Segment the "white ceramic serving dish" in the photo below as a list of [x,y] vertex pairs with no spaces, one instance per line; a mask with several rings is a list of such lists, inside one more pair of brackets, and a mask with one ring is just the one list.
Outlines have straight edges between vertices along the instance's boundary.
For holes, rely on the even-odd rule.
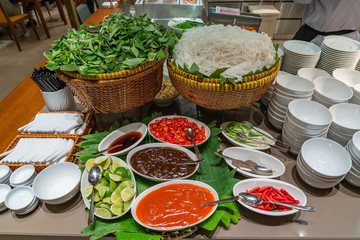
[[[169,115],[167,116],[163,116],[152,120],[148,125],[148,131],[151,136],[155,139],[160,142],[164,142],[154,136],[151,132],[150,126],[156,121],[160,120],[164,118],[168,118],[169,119],[179,117],[188,119],[189,122],[195,122],[198,127],[200,130],[203,126],[205,130],[205,135],[206,139],[203,141],[199,143],[197,143],[197,146],[199,146],[206,142],[210,136],[211,133],[210,130],[207,125],[200,121],[189,117],[178,115]],[[192,143],[191,145],[177,145],[187,148],[191,148],[193,147]]]
[[275,87],[276,88],[289,94],[291,94],[303,96],[311,95],[314,90],[315,86],[310,80],[298,76],[292,75],[285,75],[278,77],[276,82]]
[[11,187],[9,185],[5,184],[0,184],[0,211],[2,211],[6,209],[7,208],[5,204],[5,199],[7,195],[11,190]]
[[315,136],[321,134],[323,134],[327,132],[328,128],[326,128],[319,130],[314,130],[306,128],[296,123],[288,117],[285,118],[285,123],[293,130],[301,134],[304,134],[310,136]]
[[[250,190],[258,186],[260,187],[269,186],[279,189],[283,188],[285,190],[297,200],[300,201],[299,205],[305,206],[307,202],[307,198],[305,194],[297,187],[293,185],[283,181],[271,179],[255,178],[243,180],[234,185],[233,192],[234,196],[237,196],[241,192],[246,192],[246,190]],[[246,208],[260,214],[271,216],[284,216],[293,214],[299,211],[294,209],[287,211],[282,211],[278,212],[272,211],[266,211],[249,206],[243,203],[239,199],[239,203]]]
[[132,149],[141,143],[142,140],[146,137],[147,131],[147,127],[145,124],[141,123],[132,123],[127,125],[126,125],[114,131],[108,135],[99,143],[98,147],[98,151],[101,151],[106,149],[116,140],[122,136],[131,132],[138,132],[142,133],[140,139],[133,144],[127,148],[117,152],[110,154],[106,152],[102,155],[110,156],[126,154],[127,153]]
[[301,152],[302,157],[304,166],[308,169],[313,173],[323,178],[336,179],[343,176],[350,170],[351,166],[351,158],[349,154],[344,147],[343,147],[338,143],[332,140],[324,138],[313,138],[308,140],[302,145]]
[[283,131],[282,138],[283,142],[287,145],[290,146],[290,150],[289,151],[293,154],[297,155],[299,152],[301,148],[302,144],[303,143],[299,144],[301,143],[294,143]]
[[317,102],[321,104],[327,108],[329,108],[336,103],[330,103],[323,100],[317,95],[319,93],[315,92],[314,93],[311,100]]
[[[305,94],[292,94],[279,89],[279,88],[275,86],[273,92],[275,92],[281,95],[281,96],[290,97],[288,98],[303,99],[308,99],[313,93],[313,91],[310,92]],[[295,75],[290,75],[293,76]],[[282,77],[284,77],[283,75]]]
[[178,93],[177,95],[165,98],[154,98],[153,100],[156,105],[160,107],[165,107],[170,106],[173,102],[179,95]]
[[36,196],[45,203],[52,204],[61,204],[67,202],[75,196],[79,190],[81,174],[81,172],[77,165],[69,162],[65,162],[61,163],[58,163],[50,166],[41,171],[34,180],[33,185],[34,192]]
[[287,114],[290,119],[297,124],[309,129],[316,130],[321,130],[329,127],[332,121],[332,116],[329,110],[325,107],[319,103],[309,100],[298,99],[291,102],[288,106]]
[[359,84],[360,82],[360,72],[355,70],[349,69],[335,69],[332,74],[334,78],[339,80],[343,82],[349,86],[351,89],[355,84]]
[[10,184],[12,187],[16,187],[22,185],[30,185],[36,175],[35,167],[32,165],[25,165],[16,169],[11,175],[9,181],[10,179]]
[[192,18],[176,17],[177,18],[172,18],[167,24],[170,29],[174,31],[176,32],[174,33],[180,34],[189,29],[184,29],[176,28],[175,26],[180,23],[185,22],[190,20],[191,21],[200,22],[198,23],[203,23],[202,19],[200,18]]
[[248,172],[238,168],[233,165],[231,160],[225,159],[225,160],[230,167],[234,169],[241,174],[247,177],[254,178],[275,178],[281,176],[285,171],[285,167],[283,163],[278,159],[266,153],[252,149],[250,149],[239,147],[230,147],[223,150],[223,155],[231,157],[237,159],[245,161],[250,159],[258,164],[258,165],[266,167],[273,170],[273,174],[269,176],[260,175],[253,173]]
[[[135,200],[133,204],[133,206],[131,210],[132,215],[136,222],[146,228],[157,231],[169,232],[174,231],[190,228],[193,226],[197,225],[209,218],[216,210],[217,208],[217,204],[215,204],[211,212],[205,217],[197,222],[196,223],[187,225],[182,227],[170,228],[157,228],[149,226],[146,225],[139,220],[136,214],[136,209],[138,205],[139,202],[148,194],[155,190],[160,188],[164,186],[176,184],[180,183],[197,185],[205,188],[211,191],[212,194],[214,195],[215,201],[219,199],[217,192],[210,186],[209,185],[199,181],[191,180],[172,180],[174,181],[170,181],[158,184],[154,186],[147,189],[138,196]],[[189,208],[192,206],[185,206],[183,207]]]
[[286,111],[285,113],[278,111],[270,104],[267,110],[268,110],[268,113],[275,117],[277,119],[282,120],[280,121],[285,121],[285,119]]
[[298,70],[297,75],[301,77],[309,80],[312,81],[318,77],[331,77],[331,75],[325,71],[321,69],[315,68],[302,68]]
[[335,132],[331,129],[329,128],[327,135],[327,138],[332,140],[338,143],[342,146],[345,147],[349,140],[341,136]]
[[272,95],[271,101],[272,100],[274,100],[284,107],[287,108],[289,103],[297,98],[291,97],[287,97],[278,93],[279,92],[274,91]]
[[0,182],[2,182],[8,179],[10,176],[12,172],[8,166],[6,165],[0,165]]
[[13,210],[14,213],[18,215],[25,215],[29,213],[34,210],[37,206],[39,202],[39,199],[35,197],[31,203],[22,211],[15,211]]
[[355,133],[352,138],[351,143],[349,146],[352,150],[355,155],[359,158],[360,158],[360,131],[359,131]]
[[352,89],[354,93],[354,95],[355,95],[360,98],[360,83],[356,84],[355,84]]
[[274,101],[271,101],[269,105],[272,109],[275,112],[282,116],[285,116],[286,112],[287,109],[280,105],[277,105],[276,100],[272,100]]
[[9,192],[5,198],[5,204],[7,208],[14,211],[21,212],[25,210],[33,201],[36,197],[32,188],[28,186],[20,186],[18,187],[13,189]]
[[268,111],[267,113],[268,119],[272,126],[273,126],[277,129],[280,130],[282,129],[284,124],[284,120],[278,118]]
[[[136,171],[132,165],[131,164],[131,158],[135,153],[139,151],[147,148],[160,147],[169,147],[174,148],[186,153],[193,161],[197,160],[197,158],[195,154],[191,151],[185,148],[178,145],[166,143],[148,143],[150,144],[145,144],[137,147],[131,150],[127,155],[126,160],[130,169],[137,174],[147,179],[158,182],[177,180],[175,179],[165,179],[157,178],[145,175]],[[193,175],[197,170],[199,166],[199,164],[197,164],[195,170],[190,174],[185,177],[178,179],[184,179],[189,177]]]
[[[258,147],[250,146],[246,144],[236,141],[228,136],[226,133],[226,130],[227,126],[232,122],[225,122],[220,125],[220,128],[224,137],[233,144],[239,146],[248,148],[252,149],[263,150],[268,149],[271,147],[267,145],[265,145],[261,147],[260,146]],[[273,138],[270,134],[263,130],[259,128],[255,127],[253,127],[255,130],[263,134],[266,138],[269,144],[274,144],[275,142]]]
[[322,133],[314,135],[310,135],[303,133],[302,133],[295,131],[290,127],[289,127],[287,123],[289,121],[285,121],[283,129],[286,131],[287,135],[293,139],[300,140],[300,141],[302,140],[304,141],[310,138],[317,137],[325,137],[326,135],[326,133]]
[[360,175],[357,175],[357,174],[353,172],[355,171],[350,170],[345,177],[346,181],[350,183],[352,185],[356,187],[360,187]]
[[353,93],[351,89],[344,83],[338,80],[331,77],[319,77],[314,80],[315,88],[315,92],[317,93],[317,97],[318,97],[322,100],[329,103],[341,103],[346,102],[352,97]]
[[360,130],[360,106],[355,104],[347,103],[349,104],[343,103],[339,104],[336,104],[329,108],[329,110],[332,114],[333,118],[331,126],[336,132],[343,132],[343,133],[351,135]]

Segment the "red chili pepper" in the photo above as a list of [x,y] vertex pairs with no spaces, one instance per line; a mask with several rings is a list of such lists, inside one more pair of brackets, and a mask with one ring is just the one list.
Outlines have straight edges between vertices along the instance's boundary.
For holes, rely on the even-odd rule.
[[253,193],[258,191],[258,190],[261,188],[257,186],[257,187],[252,188],[254,189],[249,190],[249,193]]
[[272,188],[272,186],[265,186],[261,188],[257,191],[261,193],[264,191],[269,188]]
[[287,198],[292,200],[296,200],[286,191],[287,190],[281,189],[279,190],[285,195],[286,195]]

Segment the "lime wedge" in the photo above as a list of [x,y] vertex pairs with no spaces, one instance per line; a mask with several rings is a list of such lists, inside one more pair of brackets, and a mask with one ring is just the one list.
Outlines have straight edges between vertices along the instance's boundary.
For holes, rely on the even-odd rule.
[[94,207],[96,207],[100,205],[104,203],[101,201],[100,201],[96,203],[95,202]]
[[99,191],[99,195],[100,199],[103,199],[105,195],[106,191],[107,193],[108,187],[106,186],[104,186],[100,188]]
[[111,193],[109,186],[106,192],[105,191],[105,196],[103,197],[111,197],[112,191]]
[[115,172],[113,171],[115,170],[119,167],[122,167],[121,163],[120,163],[117,161],[113,161],[112,164],[109,169],[110,169],[111,173]]
[[111,212],[108,209],[104,208],[96,208],[95,210],[95,214],[99,216],[107,218],[111,218],[112,216]]
[[107,156],[102,156],[95,159],[95,165],[104,165],[107,160]]
[[134,183],[131,181],[125,181],[121,182],[118,188],[121,190],[122,190],[129,187],[132,188],[134,187]]
[[94,202],[97,202],[101,200],[99,194],[99,192],[95,192],[97,193],[94,193]]
[[119,167],[115,169],[114,174],[121,176],[123,178],[128,178],[128,173],[126,168],[122,167]]
[[119,194],[115,192],[113,192],[111,196],[111,202],[114,203],[119,203],[123,202],[123,200],[120,194]]
[[124,203],[123,208],[123,212],[125,212],[129,209],[131,202],[129,201],[125,202]]
[[111,199],[110,197],[107,197],[103,199],[103,202],[108,204],[112,204]]
[[114,181],[119,182],[120,181],[122,177],[118,175],[110,173],[109,174],[110,179],[112,179]]
[[110,177],[109,176],[110,171],[109,173],[109,169],[106,169],[103,174],[104,178],[109,181]]
[[96,185],[95,184],[95,188],[98,192],[100,189],[100,188],[106,186],[101,182],[99,183]]
[[117,187],[117,183],[111,179],[109,180],[110,182],[109,186],[111,186],[109,188],[110,192],[114,192],[114,191]]
[[100,208],[104,208],[110,210],[111,209],[111,205],[112,204],[102,203],[97,206]]
[[123,203],[116,203],[111,205],[111,210],[112,214],[117,215],[117,216],[122,214],[123,210]]
[[85,166],[87,171],[89,172],[92,167],[93,167],[95,163],[95,159],[93,157],[92,159],[88,159],[86,162]]
[[132,199],[135,195],[135,190],[132,188],[129,187],[124,189],[121,192],[121,197],[124,201],[125,202],[126,202]]
[[93,186],[88,186],[85,190],[85,197],[87,198],[91,198],[91,197]]
[[104,178],[102,178],[101,181],[104,185],[104,186],[108,186],[109,184],[109,182]]
[[112,161],[111,157],[109,157],[111,156],[107,157],[106,161],[103,165],[103,168],[104,170],[109,168],[110,165]]

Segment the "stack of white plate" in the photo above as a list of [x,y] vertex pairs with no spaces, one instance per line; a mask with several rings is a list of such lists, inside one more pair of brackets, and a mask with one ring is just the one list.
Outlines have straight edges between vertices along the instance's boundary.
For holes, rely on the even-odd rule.
[[38,204],[39,200],[36,197],[34,193],[32,188],[28,186],[21,186],[11,190],[7,195],[5,199],[5,204],[7,208],[11,210],[16,214],[20,215],[24,215],[29,213],[35,209]]
[[12,173],[12,170],[6,165],[0,165],[0,184],[5,184],[9,185],[9,179]]
[[11,191],[11,187],[9,185],[5,184],[0,184],[0,212],[6,209],[7,208],[5,204],[5,199],[8,193]]
[[354,40],[346,37],[340,36],[329,36],[325,37],[321,47],[321,54],[320,59],[316,67],[322,69],[331,74],[336,68],[342,68],[355,69],[360,57],[360,42]]
[[270,103],[267,111],[269,120],[272,125],[277,129],[281,130],[283,127],[287,108],[289,103],[295,99],[311,99],[315,87],[314,83],[309,80],[293,75],[283,75],[278,77],[274,87],[274,89]]
[[315,89],[314,93],[312,97],[312,100],[317,102],[323,105],[328,108],[332,106],[333,105],[340,103],[346,103],[351,99],[353,95],[353,91],[344,83],[334,78],[330,77],[318,77],[313,81],[315,85]]
[[360,95],[355,94],[355,91],[357,90],[354,89],[355,85],[360,84],[360,72],[355,70],[347,69],[335,69],[332,74],[334,78],[339,80],[343,82],[347,85],[354,91],[354,95],[353,96],[349,101],[349,102],[357,104],[360,104]]
[[278,77],[284,75],[290,75],[292,74],[283,71],[279,71],[277,75],[277,76],[273,82],[272,86],[268,89],[268,90],[261,98],[262,103],[267,107],[269,106],[274,89],[274,86]]
[[284,48],[284,52],[285,52],[282,63],[281,70],[295,75],[300,68],[311,68],[315,67],[320,57],[321,49],[316,45],[312,43],[304,41],[294,40],[290,40],[283,43]]
[[331,139],[335,141],[344,146],[348,143],[356,132],[360,130],[360,106],[355,104],[347,103],[349,104],[336,104],[329,108],[329,110],[332,114],[333,118],[331,125],[328,132],[327,138]]
[[12,187],[25,186],[30,186],[33,182],[37,174],[33,165],[25,165],[21,167],[17,169],[16,169],[10,177],[10,184]]
[[349,183],[357,187],[360,187],[360,131],[356,132],[345,148],[349,153],[352,159],[352,167],[348,173],[345,178]]
[[331,77],[331,75],[325,71],[321,69],[315,68],[302,68],[298,70],[297,75],[299,76],[307,79],[313,81],[317,78],[320,77]]
[[351,167],[351,157],[345,149],[337,143],[331,140],[322,138],[313,138],[305,142],[302,147],[297,159],[297,171],[301,179],[310,186],[317,188],[324,189],[333,187],[343,180]]
[[282,132],[282,136],[283,142],[291,147],[290,152],[294,154],[298,154],[304,142],[305,142],[309,139],[319,137],[325,137],[332,121],[332,116],[329,109],[318,103],[310,100],[301,99],[297,99],[292,101],[288,106],[284,123],[284,127]]

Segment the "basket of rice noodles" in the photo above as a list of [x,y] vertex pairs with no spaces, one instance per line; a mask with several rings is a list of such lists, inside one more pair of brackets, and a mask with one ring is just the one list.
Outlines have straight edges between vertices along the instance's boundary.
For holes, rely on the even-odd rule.
[[70,29],[67,36],[63,36],[52,45],[52,49],[44,54],[49,60],[45,66],[51,70],[55,70],[58,75],[69,87],[84,106],[96,113],[110,113],[126,111],[152,101],[162,85],[163,66],[168,46],[174,46],[176,36],[166,31],[165,27],[151,21],[146,15],[138,17],[130,17],[114,13],[98,25],[84,26],[78,30]]
[[254,32],[249,31],[236,26],[211,25],[187,30],[177,42],[167,62],[170,78],[177,91],[187,100],[205,108],[213,110],[221,110],[234,109],[250,105],[259,99],[269,89],[279,70],[280,64],[277,54],[277,48],[267,34]]

